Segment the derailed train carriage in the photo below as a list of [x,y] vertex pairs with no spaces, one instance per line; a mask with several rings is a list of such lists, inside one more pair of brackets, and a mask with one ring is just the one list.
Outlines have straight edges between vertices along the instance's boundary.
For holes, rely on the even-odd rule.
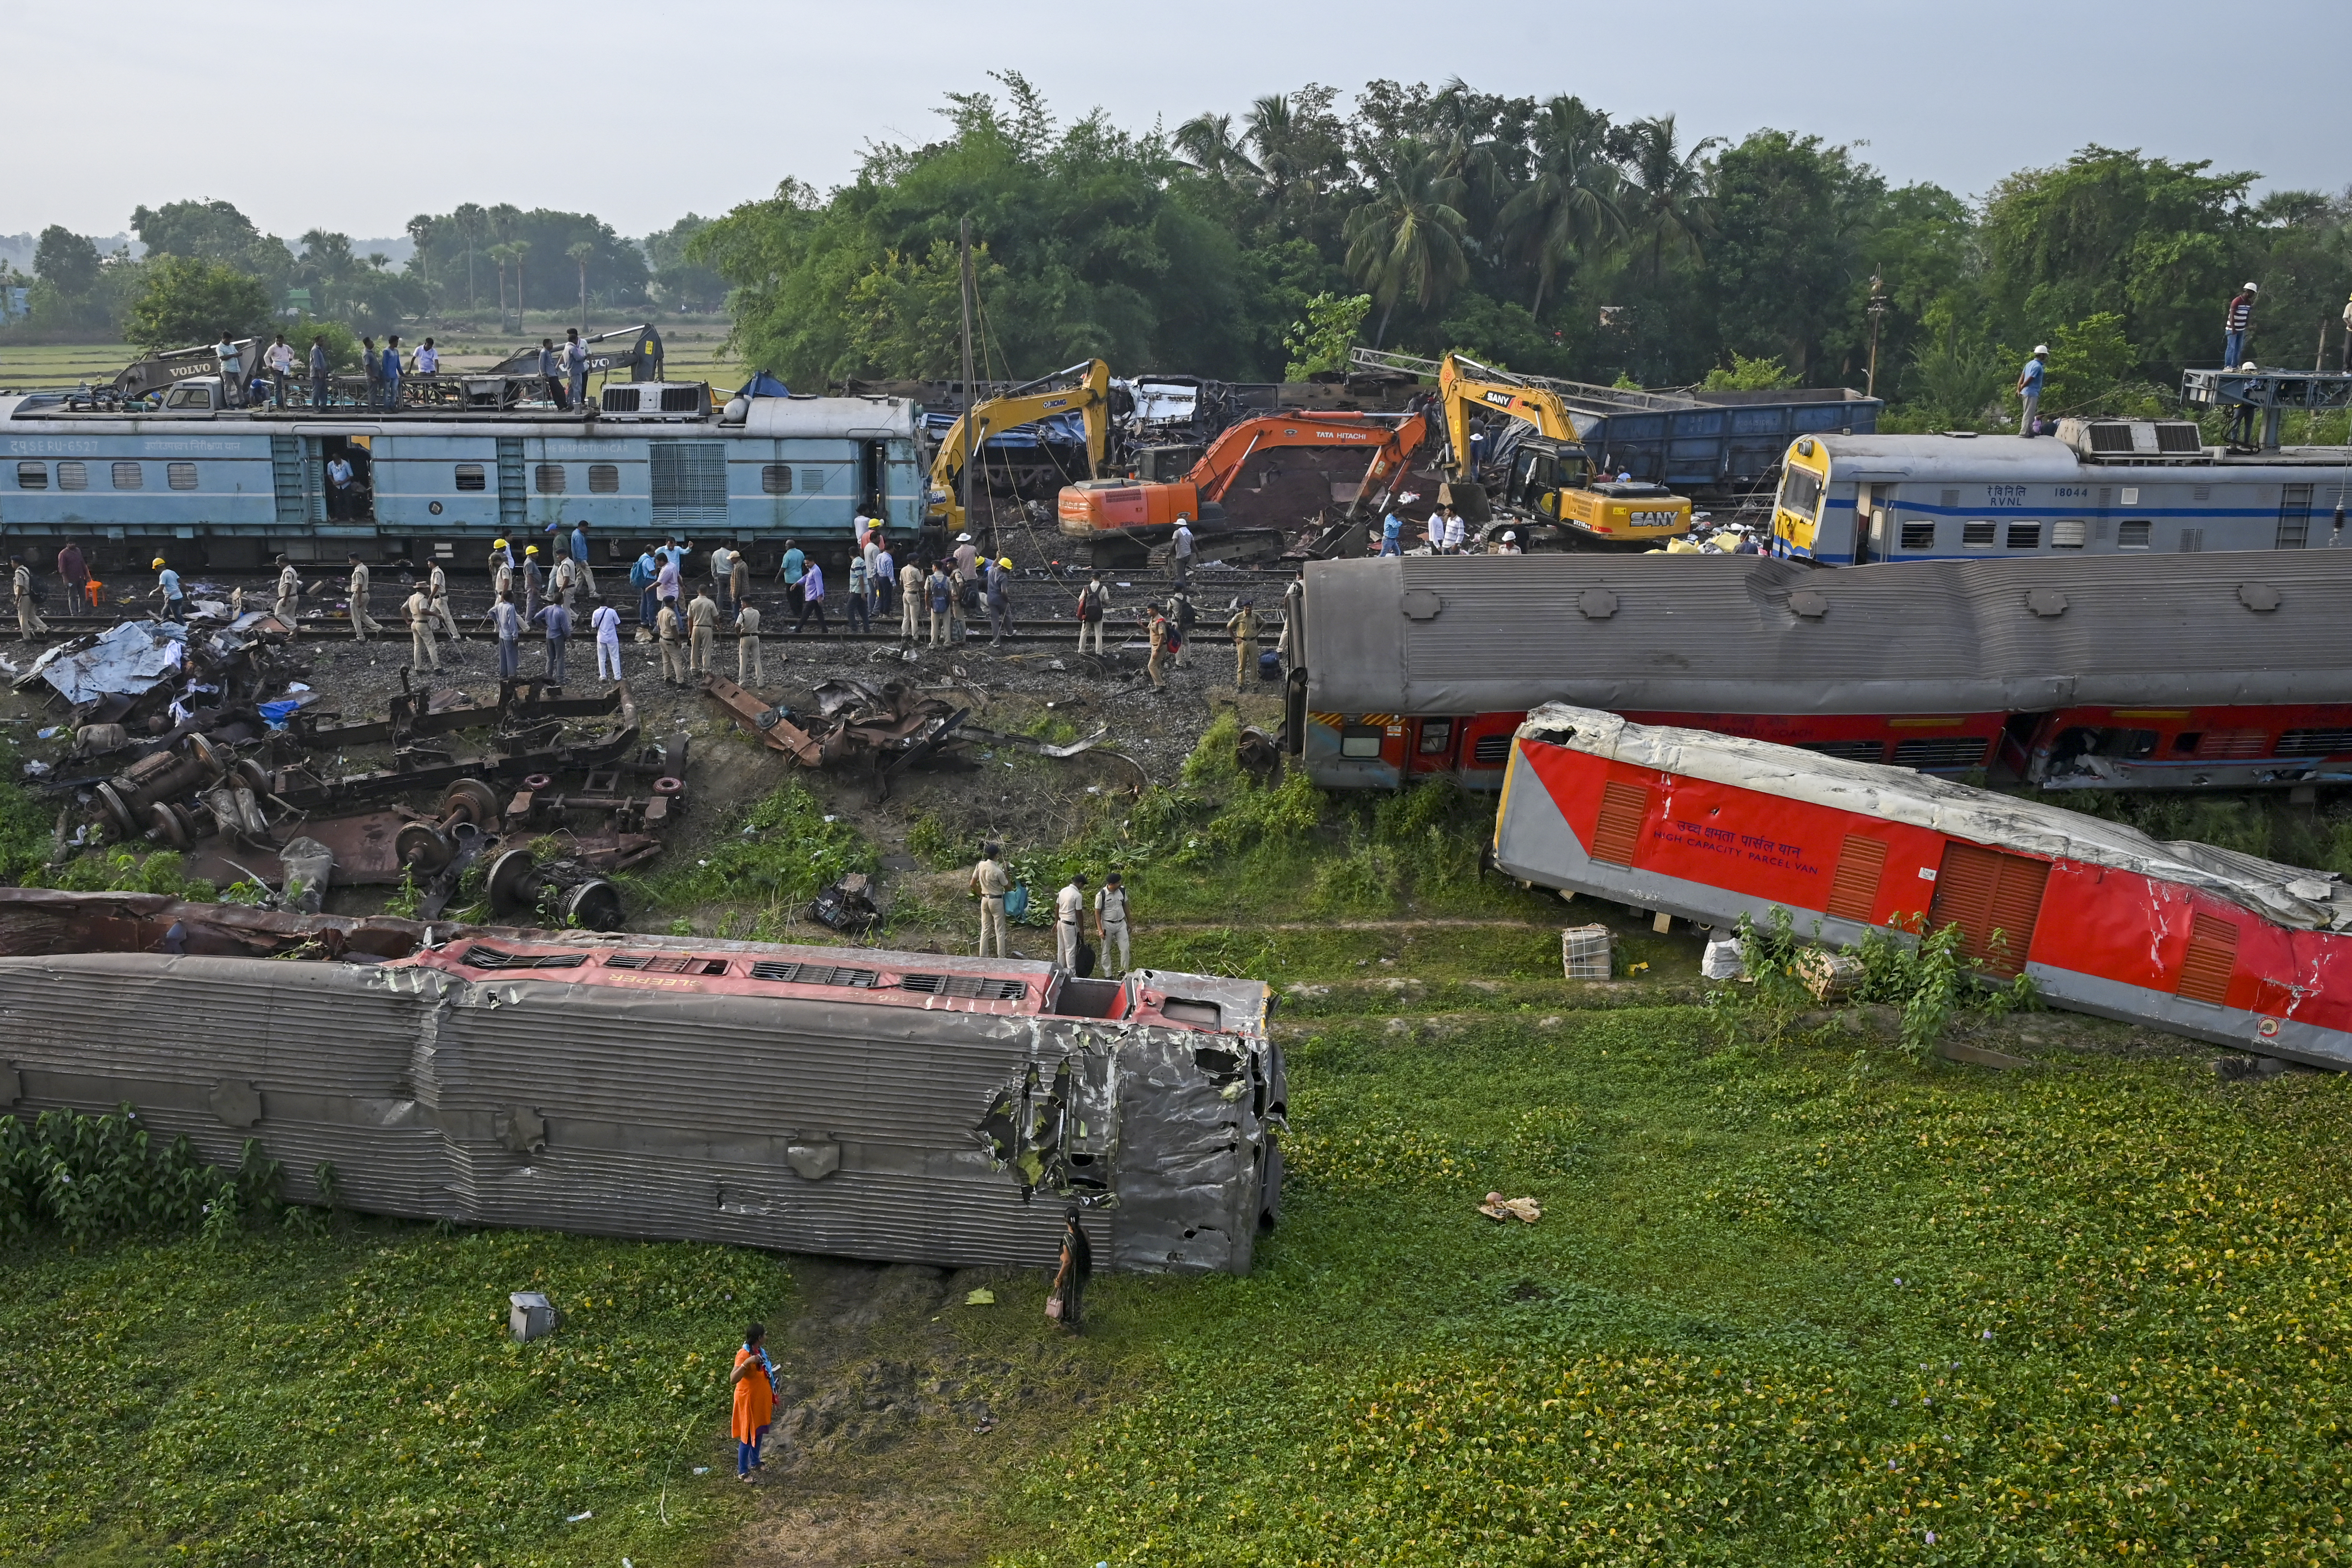
[[1278,1206],[1286,1079],[1266,1026],[1273,997],[1260,982],[1143,969],[1118,980],[1080,978],[1050,963],[621,935],[434,926],[393,919],[281,915],[139,895],[0,891],[0,1111],[134,1109],[156,1134],[188,1136],[209,1160],[231,1165],[248,1136],[284,1166],[292,1197],[315,1200],[314,1167],[331,1162],[345,1205],[376,1214],[652,1239],[690,1239],[941,1267],[1052,1263],[1066,1207],[1076,1203],[1098,1259],[1113,1270],[1244,1272]]
[[1830,756],[2055,788],[2224,789],[2307,786],[2352,779],[2352,643],[2340,630],[2352,600],[2352,551],[2261,552],[2147,558],[2094,557],[1867,567],[1832,574],[1768,558],[1685,555],[1406,558],[1309,563],[1291,601],[1288,737],[1304,767],[1325,788],[1388,788],[1441,776],[1478,789],[1499,786],[1512,734],[1528,710],[1552,700],[1605,708],[1645,723],[1682,724],[1791,745]]
[[2352,892],[2336,877],[2195,842],[2160,842],[2123,825],[1899,769],[1693,729],[1640,725],[1592,708],[1546,705],[1517,729],[1495,830],[1495,862],[1506,873],[1542,886],[1595,894],[1718,927],[1788,910],[1801,936],[1843,946],[1874,930],[1905,936],[1957,925],[1962,949],[1986,975],[2031,977],[2046,1002],[2273,1055],[2352,1068]]

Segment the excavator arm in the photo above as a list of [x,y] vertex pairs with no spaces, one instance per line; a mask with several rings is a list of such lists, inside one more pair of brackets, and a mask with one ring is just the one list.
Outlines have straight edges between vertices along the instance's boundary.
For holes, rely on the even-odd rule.
[[933,459],[929,478],[928,520],[952,535],[967,526],[960,485],[965,464],[968,420],[971,430],[970,444],[975,452],[995,434],[1065,413],[1079,413],[1086,430],[1089,477],[1099,475],[1108,453],[1110,374],[1107,362],[1096,358],[1017,387],[1006,394],[980,402],[958,417],[942,438]]
[[1509,376],[1449,352],[1440,366],[1439,385],[1456,477],[1475,479],[1467,470],[1469,445],[1469,414],[1475,410],[1501,413],[1530,424],[1541,436],[1573,444],[1580,439],[1560,397],[1545,388],[1522,383]]
[[1327,449],[1360,444],[1373,454],[1374,479],[1381,476],[1402,457],[1419,446],[1426,433],[1423,418],[1415,414],[1398,425],[1361,413],[1328,413],[1309,416],[1292,414],[1260,416],[1237,423],[1213,441],[1186,477],[1204,501],[1221,502],[1255,452],[1277,448]]

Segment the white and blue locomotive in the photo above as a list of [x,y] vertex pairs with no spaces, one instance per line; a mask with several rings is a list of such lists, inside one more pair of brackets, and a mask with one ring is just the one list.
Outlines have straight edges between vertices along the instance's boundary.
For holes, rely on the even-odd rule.
[[[141,569],[156,554],[184,570],[254,570],[281,553],[297,561],[399,560],[474,567],[498,537],[522,543],[587,523],[593,565],[621,564],[665,537],[747,549],[756,566],[779,558],[788,538],[824,559],[846,556],[858,512],[881,517],[892,535],[912,538],[924,518],[926,455],[916,402],[890,397],[747,396],[716,407],[704,382],[615,382],[584,413],[538,407],[246,410],[223,408],[217,378],[172,385],[153,408],[80,407],[54,394],[0,396],[0,539],[37,563],[70,538],[110,567]],[[331,482],[338,459],[352,470],[347,488]]]

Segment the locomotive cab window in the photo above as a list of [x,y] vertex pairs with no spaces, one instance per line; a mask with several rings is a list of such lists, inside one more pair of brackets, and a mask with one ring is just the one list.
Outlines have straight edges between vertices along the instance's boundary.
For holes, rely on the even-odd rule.
[[1380,727],[1352,726],[1342,728],[1340,741],[1340,756],[1350,758],[1376,758],[1380,757],[1385,731]]
[[1810,518],[1817,509],[1823,492],[1823,483],[1821,476],[1809,469],[1792,466],[1786,471],[1779,502],[1781,508]]

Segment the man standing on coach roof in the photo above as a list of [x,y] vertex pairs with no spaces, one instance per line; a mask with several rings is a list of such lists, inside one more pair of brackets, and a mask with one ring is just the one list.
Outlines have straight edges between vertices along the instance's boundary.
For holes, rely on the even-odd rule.
[[2022,404],[2019,434],[2025,437],[2033,437],[2043,385],[2049,350],[2046,344],[2037,344],[2032,354],[2021,371],[2017,387]]
[[543,338],[539,355],[538,372],[546,382],[551,401],[558,412],[566,412],[570,408],[562,369],[551,338]]
[[2242,285],[2242,291],[2230,301],[2225,314],[2225,349],[2223,369],[2237,370],[2245,362],[2247,341],[2251,334],[2253,311],[2259,288],[2258,283],[2250,280]]
[[309,356],[309,369],[310,386],[310,405],[314,408],[325,408],[331,401],[330,383],[330,363],[323,336],[315,334]]
[[398,336],[387,336],[382,356],[382,380],[385,412],[396,411],[399,406],[399,387],[402,372]]
[[579,329],[567,327],[567,342],[563,351],[572,407],[585,409],[588,378],[588,351],[579,337]]

